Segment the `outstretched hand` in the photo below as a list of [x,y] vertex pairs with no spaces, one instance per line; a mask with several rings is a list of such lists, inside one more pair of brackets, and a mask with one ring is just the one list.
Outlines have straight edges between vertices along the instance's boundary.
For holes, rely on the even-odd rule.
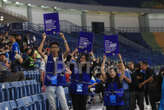
[[122,59],[122,57],[120,53],[118,55],[119,59]]
[[46,37],[46,33],[43,33],[42,36],[43,39],[46,39],[47,35]]
[[59,34],[62,39],[65,39],[65,37],[63,33],[61,31]]
[[103,57],[103,60],[106,60],[107,58],[105,54]]

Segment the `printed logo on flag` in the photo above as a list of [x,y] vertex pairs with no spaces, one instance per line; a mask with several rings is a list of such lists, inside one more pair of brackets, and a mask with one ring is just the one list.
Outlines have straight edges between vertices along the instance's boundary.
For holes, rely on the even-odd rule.
[[119,53],[119,46],[118,39],[118,35],[112,35],[108,36],[104,36],[104,51],[107,56],[110,56],[115,55]]
[[80,32],[80,34],[78,44],[78,51],[81,52],[86,53],[91,52],[93,43],[93,33],[91,32]]
[[52,35],[60,32],[60,30],[59,17],[58,13],[46,13],[48,14],[44,14],[44,29],[46,34],[48,35]]

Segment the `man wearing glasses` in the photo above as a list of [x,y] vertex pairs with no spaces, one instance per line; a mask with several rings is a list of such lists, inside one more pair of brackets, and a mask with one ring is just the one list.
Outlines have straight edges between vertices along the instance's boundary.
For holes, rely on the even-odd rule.
[[64,60],[67,56],[70,51],[70,49],[66,39],[65,38],[64,34],[62,33],[59,34],[60,36],[64,41],[66,51],[61,55],[59,52],[60,51],[59,44],[56,42],[52,42],[50,45],[50,54],[48,55],[44,55],[44,53],[42,51],[46,38],[46,34],[45,33],[41,36],[43,37],[42,41],[38,50],[41,55],[42,56],[44,60],[46,65],[45,66],[46,74],[43,75],[44,79],[42,83],[42,89],[44,92],[45,90],[48,95],[48,99],[50,104],[51,110],[57,110],[56,103],[56,98],[57,96],[61,105],[62,110],[69,110],[67,103],[63,86],[65,85],[66,81],[65,74],[64,76],[65,71],[64,66]]

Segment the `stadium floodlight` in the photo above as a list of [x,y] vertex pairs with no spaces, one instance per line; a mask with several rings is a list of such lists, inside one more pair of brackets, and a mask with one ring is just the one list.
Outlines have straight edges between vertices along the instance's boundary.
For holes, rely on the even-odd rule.
[[88,10],[83,10],[83,12],[88,12]]
[[4,16],[0,16],[1,19],[4,19]]
[[33,5],[29,3],[27,5],[31,7]]
[[50,8],[48,6],[42,5],[41,4],[41,8]]
[[30,3],[25,4],[30,7],[36,7],[36,5],[33,5]]
[[4,16],[0,16],[0,21],[4,21]]
[[54,7],[55,11],[57,8],[55,5]]
[[19,2],[14,3],[17,5],[18,5],[21,3]]
[[23,3],[17,2],[14,3],[17,5],[23,5]]
[[7,3],[9,1],[7,0],[3,0],[3,2]]

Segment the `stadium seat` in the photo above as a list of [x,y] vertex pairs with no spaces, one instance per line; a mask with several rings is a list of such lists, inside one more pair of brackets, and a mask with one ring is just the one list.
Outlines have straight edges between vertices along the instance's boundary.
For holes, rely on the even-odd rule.
[[40,81],[40,71],[39,70],[35,70],[36,76],[36,80],[39,81]]
[[37,92],[38,94],[41,93],[41,83],[39,81],[37,84]]
[[16,100],[13,100],[9,101],[9,102],[12,110],[17,110],[17,105],[15,101]]
[[2,85],[0,82],[0,102],[4,101],[3,100],[2,97],[3,99],[2,94],[3,96]]
[[24,77],[27,78],[28,72],[26,71],[24,71]]
[[0,110],[12,110],[10,105],[9,101],[5,101],[5,102],[0,103]]
[[2,101],[6,101],[10,100],[10,96],[9,87],[10,87],[9,83],[2,83]]
[[17,82],[18,86],[19,84],[17,92],[19,98],[22,98],[24,95],[25,94],[23,90],[24,84],[23,86],[22,81],[20,82],[21,81]]
[[33,95],[32,98],[33,102],[35,103],[34,106],[33,110],[45,110],[41,107],[43,107],[42,104],[42,100],[40,96],[38,95]]
[[11,84],[13,93],[12,94],[13,100],[17,99],[21,97],[20,94],[20,86],[18,82],[12,82]]
[[22,97],[28,96],[28,86],[26,85],[26,81],[22,81],[21,83],[22,87],[23,88],[21,88],[23,92]]
[[27,96],[29,97],[24,97],[16,100],[18,107],[17,105],[18,110],[25,110],[23,109],[28,110],[33,110],[33,104],[31,96]]
[[36,80],[32,80],[34,90],[34,94],[37,94],[37,84]]
[[31,90],[31,95],[34,95],[35,93],[35,89],[34,85],[35,87],[34,82],[35,81],[31,80],[29,81]]
[[42,93],[39,95],[42,100],[42,106],[43,110],[49,110],[49,104],[48,100],[47,95],[46,93]]
[[32,87],[31,80],[27,80],[26,82],[25,80],[26,85],[27,95],[28,96],[32,95]]

